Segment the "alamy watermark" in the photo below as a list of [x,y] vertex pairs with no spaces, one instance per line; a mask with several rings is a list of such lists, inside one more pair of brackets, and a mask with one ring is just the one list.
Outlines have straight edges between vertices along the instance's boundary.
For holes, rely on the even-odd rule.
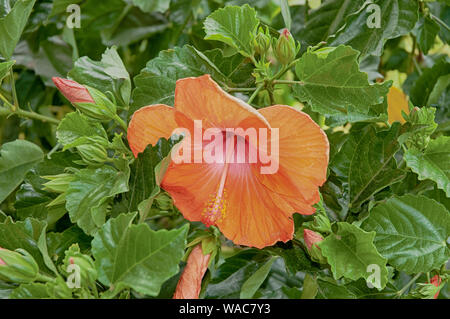
[[183,140],[171,151],[171,160],[176,164],[185,163],[229,164],[231,163],[246,164],[259,164],[261,174],[275,174],[279,168],[279,128],[259,128],[258,130],[254,128],[227,128],[223,129],[214,127],[203,129],[203,124],[201,120],[194,120],[194,124],[193,137],[187,128],[178,128],[173,131],[171,135],[180,135],[184,136]]

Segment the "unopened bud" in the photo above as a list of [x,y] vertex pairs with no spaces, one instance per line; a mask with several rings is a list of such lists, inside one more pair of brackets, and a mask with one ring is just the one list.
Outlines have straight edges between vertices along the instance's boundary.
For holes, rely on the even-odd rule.
[[85,162],[88,164],[95,165],[102,164],[108,160],[107,150],[101,145],[99,144],[86,144],[78,146],[77,145],[77,149],[83,160]]
[[22,249],[18,249],[15,251],[0,248],[0,279],[7,282],[24,283],[29,283],[34,281],[37,277],[39,272],[39,268],[36,262],[32,256],[26,251]]
[[270,48],[271,42],[271,38],[268,32],[267,28],[265,33],[261,28],[260,28],[258,33],[254,39],[254,48],[256,53],[260,55],[262,55],[266,53]]
[[64,264],[64,272],[68,269],[70,265],[75,265],[79,267],[80,273],[81,285],[87,287],[90,285],[94,285],[97,278],[97,272],[95,267],[94,262],[90,256],[82,254],[80,251],[78,244],[73,244],[65,253],[65,257],[63,262]]
[[280,35],[275,45],[275,50],[274,48],[275,55],[277,59],[281,64],[286,65],[292,62],[295,58],[300,48],[301,47],[297,47],[295,41],[288,29],[284,29]]
[[87,89],[82,85],[74,81],[67,79],[57,77],[53,77],[52,79],[54,83],[59,90],[72,104],[79,103],[94,103],[94,100]]
[[116,115],[117,110],[116,105],[107,98],[103,93],[96,89],[90,87],[86,87],[90,95],[93,99],[93,102],[80,102],[74,103],[75,107],[83,113],[89,117],[97,119],[101,121],[108,121],[113,119]]
[[69,183],[74,180],[74,175],[72,174],[63,173],[63,174],[48,176],[43,176],[43,178],[48,180],[50,181],[43,184],[45,190],[51,191],[57,193],[65,193],[69,187]]
[[324,256],[323,256],[319,246],[317,244],[323,241],[324,239],[321,235],[313,231],[308,229],[304,229],[304,240],[306,245],[308,249],[308,251],[313,260],[320,263],[326,263],[326,260]]
[[[432,279],[431,277],[430,283],[436,287],[439,287],[441,284],[442,280],[439,275],[435,275]],[[439,295],[440,289],[435,293],[434,298],[435,299],[437,299]]]

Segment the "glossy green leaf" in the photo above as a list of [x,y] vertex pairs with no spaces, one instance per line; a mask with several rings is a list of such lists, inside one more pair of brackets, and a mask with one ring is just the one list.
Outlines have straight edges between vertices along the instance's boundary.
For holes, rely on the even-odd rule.
[[110,286],[116,292],[126,288],[131,288],[141,293],[151,296],[157,296],[162,284],[179,271],[179,263],[184,254],[188,225],[170,231],[164,230],[152,231],[147,224],[132,225],[132,221],[137,214],[127,214],[109,220],[95,236],[92,245],[93,254],[98,272],[100,281],[104,284]]
[[421,16],[417,25],[415,32],[420,49],[422,50],[424,54],[428,54],[428,51],[433,47],[435,43],[436,37],[440,30],[440,25],[428,16]]
[[128,191],[128,186],[129,172],[123,171],[119,171],[110,166],[104,166],[97,168],[88,168],[80,170],[75,174],[75,180],[69,183],[69,187],[66,193],[66,208],[70,215],[71,221],[75,223],[89,235],[93,235],[105,223],[105,219],[110,201],[116,195]]
[[414,27],[418,19],[418,11],[419,7],[417,1],[403,0],[376,0],[372,2],[365,2],[361,9],[347,17],[345,25],[330,40],[330,46],[336,46],[343,44],[349,45],[353,48],[361,52],[361,56],[373,55],[380,56],[382,53],[384,45],[386,41],[409,33]]
[[399,270],[404,271],[410,274],[420,272],[428,272],[439,267],[449,259],[449,250],[446,241],[450,234],[450,213],[445,207],[433,200],[422,196],[405,195],[401,197],[394,197],[378,205],[370,211],[369,217],[362,224],[363,230],[376,232],[374,243],[380,253],[387,258],[389,263]]
[[8,62],[4,62],[0,63],[0,86],[2,82],[2,81],[9,73],[12,67],[15,63],[15,61],[6,61]]
[[420,180],[430,179],[437,183],[438,187],[446,192],[447,196],[450,197],[450,137],[442,136],[434,140],[431,140],[424,152],[414,149],[409,149],[405,155],[405,159],[408,166],[418,175]]
[[242,251],[231,257],[226,259],[224,263],[220,265],[220,266],[214,274],[209,284],[208,284],[205,297],[208,298],[239,298],[242,287],[246,280],[256,272],[260,267],[259,265],[269,259],[267,255],[255,249],[251,249]]
[[370,84],[366,73],[359,71],[357,59],[359,53],[350,47],[346,46],[340,46],[336,48],[325,48],[305,53],[296,64],[296,74],[302,83],[294,85],[294,93],[300,101],[309,103],[313,110],[327,116],[346,114],[350,112],[356,112],[364,114],[369,114],[370,106],[382,103],[386,97],[390,86],[389,82],[381,84]]
[[367,126],[360,131],[358,130],[352,133],[332,162],[331,168],[344,183],[348,191],[350,208],[357,208],[374,194],[382,189],[399,181],[405,176],[405,172],[398,168],[394,157],[395,153],[400,149],[400,145],[397,141],[400,128],[399,123],[392,125],[390,130],[377,132],[373,125]]
[[263,283],[267,277],[274,261],[276,260],[276,257],[273,257],[263,265],[243,283],[242,288],[240,294],[240,299],[251,299],[259,288]]
[[83,137],[92,137],[99,136],[105,138],[107,137],[106,132],[100,123],[90,119],[86,116],[77,112],[74,112],[66,115],[59,125],[56,132],[56,136],[59,142],[63,145],[68,145],[74,143],[78,138]]
[[130,112],[130,116],[136,110],[143,106],[155,104],[162,104],[173,105],[174,101],[175,84],[178,79],[189,77],[195,77],[210,73],[214,80],[220,83],[226,83],[227,79],[205,55],[193,47],[187,45],[181,48],[177,48],[160,52],[158,57],[148,62],[146,67],[141,72],[134,80],[136,87],[133,92],[133,104]]
[[0,2],[0,7],[2,12],[6,13],[6,15],[0,18],[0,54],[4,59],[9,60],[12,56],[15,48],[21,36],[36,0],[18,0],[13,2],[9,0]]
[[81,84],[89,86],[97,89],[103,93],[109,92],[113,93],[116,100],[120,105],[127,106],[129,105],[131,96],[131,81],[128,73],[115,47],[106,50],[102,56],[101,61],[94,61],[88,57],[82,57],[75,62],[75,66],[68,74],[69,77]]
[[372,273],[370,270],[371,265],[375,265],[379,267],[380,275],[378,286],[374,283],[375,287],[380,289],[384,288],[388,280],[387,276],[386,259],[379,254],[373,242],[375,236],[375,232],[366,232],[354,225],[343,222],[337,223],[338,228],[337,232],[326,237],[323,241],[318,244],[324,257],[326,258],[331,267],[335,279],[339,279],[343,277],[354,280],[361,278],[368,279]]
[[1,145],[0,154],[0,203],[5,200],[8,195],[12,192],[20,185],[28,171],[35,165],[43,159],[43,152],[38,146],[30,142],[23,140],[18,140]]
[[364,2],[364,0],[329,0],[327,1],[322,1],[321,6],[309,12],[307,20],[305,24],[296,34],[296,38],[308,45],[315,45],[322,41],[326,41],[328,37],[334,35],[341,27],[345,25],[345,20],[347,16],[359,10]]
[[164,12],[169,8],[171,0],[132,0],[133,4],[139,7],[142,11],[147,13],[151,13],[155,11]]
[[39,269],[45,273],[49,273],[56,270],[48,255],[46,243],[46,231],[47,225],[44,221],[40,221],[35,219],[29,218],[24,221],[15,222],[9,217],[2,223],[0,223],[0,247],[11,250],[22,248],[32,255],[39,266]]
[[414,83],[411,89],[410,94],[411,102],[416,106],[423,106],[427,105],[430,95],[440,77],[450,74],[450,59],[447,57],[441,59],[435,63],[433,67],[429,69],[425,69],[418,79]]
[[256,11],[248,5],[241,6],[243,7],[229,6],[216,10],[204,21],[204,29],[206,34],[205,39],[210,40],[215,40],[223,42],[236,49],[242,54],[246,56],[253,56],[253,39],[256,35],[257,28],[259,24],[259,21],[256,15]]

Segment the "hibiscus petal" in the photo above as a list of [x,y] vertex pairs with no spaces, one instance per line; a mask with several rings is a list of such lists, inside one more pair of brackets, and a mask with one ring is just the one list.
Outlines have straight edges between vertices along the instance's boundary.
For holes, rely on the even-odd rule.
[[211,79],[210,75],[206,75],[194,78],[192,77],[178,80],[176,84],[175,97],[175,108],[184,114],[189,118],[195,120],[202,120],[203,128],[217,128],[221,129],[232,128],[243,128],[244,130],[248,128],[266,128],[270,127],[269,123],[253,108],[249,105],[222,90],[218,84]]
[[174,294],[173,299],[198,299],[201,289],[202,279],[208,267],[209,261],[211,256],[210,254],[204,255],[202,249],[202,245],[200,244],[193,248],[188,258],[186,267],[185,267],[177,285],[176,290]]
[[272,128],[279,128],[279,170],[278,174],[266,175],[261,175],[260,179],[263,184],[274,191],[284,196],[292,205],[296,206],[296,198],[298,198],[301,202],[297,204],[301,207],[303,203],[314,204],[319,201],[319,196],[318,187],[322,185],[326,180],[326,176],[329,156],[329,143],[326,135],[321,129],[307,114],[288,106],[276,105],[258,110],[269,122]]
[[257,177],[253,173],[252,164],[231,164],[225,186],[226,193],[225,200],[227,208],[224,217],[216,223],[222,233],[236,244],[260,248],[272,245],[279,241],[285,242],[292,239],[294,230],[294,224],[292,216],[295,210],[279,195],[261,184]]
[[166,105],[150,105],[152,106],[147,106],[140,109],[134,113],[129,124],[127,136],[130,148],[135,156],[137,157],[138,153],[143,152],[148,144],[155,145],[160,138],[170,138],[173,132],[178,126],[176,119],[176,112],[174,108]]

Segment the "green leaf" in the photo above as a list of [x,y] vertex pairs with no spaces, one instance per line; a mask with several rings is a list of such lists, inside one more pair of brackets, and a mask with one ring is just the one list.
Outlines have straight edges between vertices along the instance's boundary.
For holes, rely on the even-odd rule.
[[227,6],[224,8],[218,9],[208,16],[204,23],[204,29],[206,34],[205,39],[208,40],[215,40],[223,42],[236,49],[243,55],[248,57],[253,56],[253,40],[256,34],[259,23],[255,10],[246,4],[246,5],[240,7],[236,6]]
[[21,285],[17,288],[13,290],[9,298],[12,299],[47,299],[51,298],[50,294],[49,294],[47,289],[48,289],[47,285],[42,283],[30,283],[28,284],[23,284]]
[[[358,12],[356,12],[347,17],[345,25],[338,31],[334,37],[330,38],[329,46],[337,46],[341,44],[346,44],[361,52],[361,57],[372,55],[381,56],[384,44],[387,40],[396,38],[402,35],[408,34],[414,27],[418,19],[418,4],[416,1],[404,0],[376,0],[372,2],[367,1]],[[377,21],[377,14],[381,18]]]
[[69,183],[69,187],[66,193],[66,208],[69,213],[71,221],[75,223],[89,235],[93,235],[105,223],[105,219],[110,201],[116,195],[128,191],[128,186],[129,172],[123,171],[119,171],[110,166],[104,166],[97,168],[88,168],[80,170],[75,174],[75,180]]
[[318,293],[316,297],[318,299],[356,299],[356,296],[344,286],[341,286],[337,284],[332,282],[327,277],[327,280],[317,279],[318,289]]
[[134,5],[139,7],[143,12],[150,13],[157,11],[160,12],[166,12],[170,5],[171,0],[132,0],[132,1]]
[[106,132],[101,124],[97,121],[91,120],[86,116],[82,114],[77,112],[73,112],[66,115],[59,125],[57,129],[56,135],[59,142],[63,145],[68,145],[74,143],[78,138],[83,137],[94,137],[99,136],[104,138],[108,138]]
[[360,9],[364,1],[362,0],[330,0],[326,1],[323,1],[320,7],[311,11],[308,15],[308,18],[303,28],[300,29],[296,34],[296,38],[300,40],[306,44],[305,47],[315,45],[322,41],[326,41],[328,37],[335,34],[341,27],[345,25],[345,18]]
[[46,230],[47,226],[46,222],[37,220],[32,218],[29,218],[24,221],[15,222],[9,217],[2,223],[0,223],[0,247],[11,250],[22,248],[32,255],[39,266],[40,270],[44,272],[49,273],[56,270],[48,255],[46,243]]
[[43,152],[38,146],[30,142],[23,140],[16,140],[16,141],[4,144],[0,150],[0,203],[4,201],[8,195],[16,189],[22,182],[26,174],[32,167],[43,159]]
[[242,287],[245,281],[257,271],[260,267],[261,263],[268,261],[268,257],[266,253],[260,251],[255,249],[248,249],[243,251],[242,251],[235,255],[226,259],[224,263],[220,265],[216,272],[214,273],[210,283],[208,284],[205,297],[208,298],[239,298]]
[[317,282],[314,277],[309,274],[306,274],[303,283],[303,287],[302,292],[301,299],[315,299],[316,296],[318,291],[318,286]]
[[445,207],[433,200],[423,196],[406,195],[401,197],[394,197],[378,205],[370,211],[369,217],[363,222],[362,228],[367,231],[376,231],[374,243],[380,253],[387,258],[389,263],[397,269],[411,274],[421,272],[427,272],[438,268],[449,259],[449,251],[446,242],[450,232],[450,213]]
[[75,66],[68,74],[69,77],[79,83],[95,88],[104,93],[111,92],[119,104],[123,106],[128,106],[130,102],[131,92],[131,81],[128,73],[115,47],[113,47],[108,49],[104,52],[100,61],[94,61],[87,57],[82,57],[75,62]]
[[[35,0],[20,0],[14,1],[6,0],[1,2],[0,3],[0,8],[2,12],[6,13],[6,15],[0,18],[0,54],[4,59],[9,60],[12,56],[15,48],[20,38],[35,3]],[[8,9],[11,5],[11,2],[15,4],[9,11]]]
[[227,83],[227,79],[205,55],[191,46],[187,45],[181,48],[176,48],[160,52],[158,57],[148,62],[146,66],[134,80],[136,87],[133,92],[133,104],[130,111],[130,115],[142,106],[156,104],[162,104],[173,105],[174,101],[174,95],[176,80],[183,78],[200,76],[206,74],[210,74],[214,80],[220,83]]
[[178,265],[184,254],[188,225],[170,231],[164,230],[152,231],[147,224],[131,225],[136,214],[123,215],[109,220],[95,236],[92,245],[92,249],[100,282],[112,288],[116,293],[126,288],[131,288],[143,294],[151,296],[157,296],[163,283],[171,277],[178,273],[179,269]]
[[335,279],[343,277],[353,280],[363,278],[367,280],[372,273],[370,269],[371,264],[379,267],[380,271],[379,283],[373,283],[376,288],[381,289],[385,287],[388,280],[386,264],[386,259],[381,256],[374,245],[373,241],[375,237],[375,232],[366,232],[354,225],[343,222],[337,222],[338,229],[337,232],[330,235],[318,244],[324,257],[326,257]]
[[414,31],[420,48],[424,54],[428,54],[428,52],[434,45],[436,37],[440,30],[440,26],[432,19],[428,16],[421,16],[417,25]]
[[0,63],[0,86],[2,82],[2,81],[9,73],[12,68],[12,67],[15,63],[15,61],[6,61],[8,62],[4,62]]
[[368,125],[361,130],[357,130],[352,133],[332,162],[331,168],[344,183],[344,186],[348,189],[349,201],[349,208],[357,208],[374,194],[386,187],[399,181],[405,176],[405,172],[398,168],[394,157],[395,153],[401,148],[397,140],[400,129],[399,123],[394,123],[390,130],[377,132],[373,125]]
[[[440,77],[450,74],[450,65],[448,58],[443,58],[435,63],[433,67],[429,69],[425,69],[422,74],[415,82],[411,89],[410,94],[411,101],[414,105],[419,106],[426,106],[432,92]],[[441,107],[445,107],[444,105]]]
[[238,87],[251,87],[254,85],[255,79],[252,75],[254,68],[253,64],[251,63],[249,59],[239,54],[234,54],[234,55],[225,57],[223,51],[217,48],[215,49],[202,52],[230,81]]
[[65,13],[67,11],[67,7],[72,4],[77,4],[83,1],[84,0],[54,0],[52,6],[51,12],[49,16],[50,17],[52,17],[61,13]]
[[280,3],[282,16],[285,23],[286,28],[289,30],[291,30],[292,20],[291,16],[290,11],[288,0],[281,0]]
[[129,192],[125,195],[128,200],[128,211],[133,212],[138,211],[138,205],[143,201],[149,198],[152,194],[157,184],[155,176],[155,168],[162,160],[165,157],[169,154],[171,148],[174,144],[173,140],[160,139],[160,141],[153,148],[150,144],[144,152],[140,153],[131,166],[131,170],[129,188]]
[[443,190],[444,190],[448,197],[450,197],[450,137],[445,136],[440,136],[439,138],[430,141],[424,153],[416,149],[409,149],[405,155],[405,159],[408,166],[418,175],[420,180],[430,179],[437,183],[438,187]]
[[296,74],[303,84],[297,84],[293,87],[294,93],[302,102],[306,102],[310,104],[313,110],[329,117],[333,115],[346,114],[350,112],[356,112],[364,114],[368,114],[371,106],[379,104],[383,102],[389,90],[391,84],[388,82],[381,84],[370,84],[366,73],[359,71],[357,59],[359,52],[347,46],[340,46],[336,48],[325,48],[314,51],[310,51],[305,53],[296,64]]
[[251,299],[259,288],[263,283],[267,277],[274,261],[276,260],[276,257],[273,257],[268,261],[256,271],[243,283],[242,288],[240,294],[240,299]]

